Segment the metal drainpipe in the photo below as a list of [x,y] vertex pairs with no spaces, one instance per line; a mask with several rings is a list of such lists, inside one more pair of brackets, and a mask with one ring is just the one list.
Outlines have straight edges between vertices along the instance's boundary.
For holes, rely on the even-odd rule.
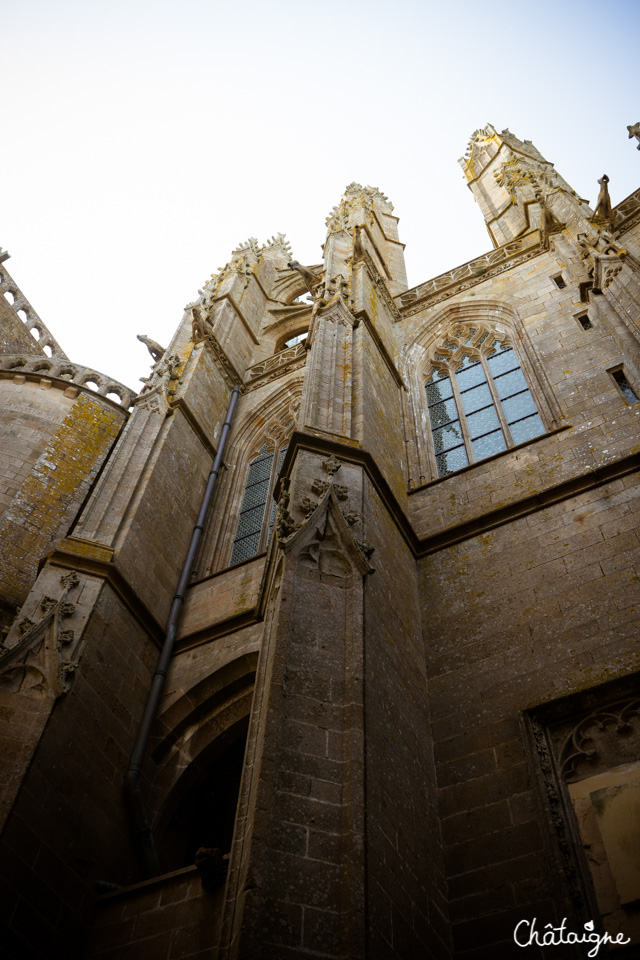
[[187,554],[178,583],[167,622],[164,641],[153,678],[127,771],[124,777],[124,791],[130,818],[131,832],[147,878],[159,875],[161,871],[160,863],[140,788],[142,765],[152,725],[154,721],[173,651],[179,618],[205,521],[221,465],[224,450],[240,389],[237,384],[233,389],[225,421],[221,433],[219,443]]

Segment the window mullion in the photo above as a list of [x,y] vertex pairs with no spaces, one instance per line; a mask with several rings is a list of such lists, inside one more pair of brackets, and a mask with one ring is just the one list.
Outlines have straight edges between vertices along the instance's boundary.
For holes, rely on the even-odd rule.
[[458,412],[458,416],[461,430],[465,444],[469,463],[475,463],[476,461],[472,443],[461,396],[458,386],[456,375],[451,368],[450,378]]
[[502,404],[496,390],[492,375],[484,354],[481,354],[481,360],[485,374],[486,380],[503,433],[508,447],[513,445],[513,440],[502,406]]

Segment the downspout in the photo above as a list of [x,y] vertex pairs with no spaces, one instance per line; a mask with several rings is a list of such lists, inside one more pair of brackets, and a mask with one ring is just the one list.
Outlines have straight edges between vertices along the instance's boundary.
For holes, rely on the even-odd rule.
[[220,469],[223,454],[240,389],[237,384],[233,389],[225,421],[223,425],[218,446],[188,550],[173,600],[166,626],[165,636],[130,760],[124,779],[125,798],[130,820],[131,833],[147,878],[159,875],[161,871],[158,855],[144,803],[140,786],[142,766],[152,725],[155,719],[173,651],[179,619],[206,518]]

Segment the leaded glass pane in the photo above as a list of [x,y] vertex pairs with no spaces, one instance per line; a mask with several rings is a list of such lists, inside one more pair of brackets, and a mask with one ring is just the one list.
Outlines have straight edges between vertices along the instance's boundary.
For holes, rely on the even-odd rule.
[[451,421],[458,419],[458,415],[455,400],[453,398],[434,405],[429,410],[431,424],[434,429]]
[[468,460],[464,445],[444,453],[440,454],[436,458],[439,476],[443,476],[456,471],[468,465]]
[[266,500],[269,486],[269,478],[246,487],[243,499],[241,513],[259,504],[263,505]]
[[232,565],[255,556],[258,550],[260,535],[261,534],[257,533],[242,539],[235,542],[230,562]]
[[461,370],[457,372],[458,385],[461,392],[471,388],[478,384],[482,383],[486,380],[483,368],[479,362],[473,365]]
[[508,399],[503,402],[503,409],[508,423],[510,424],[525,417],[538,412],[530,392],[526,390]]
[[469,390],[462,394],[463,405],[466,413],[470,414],[482,408],[492,404],[492,398],[488,385],[485,383]]
[[510,429],[514,444],[522,443],[544,433],[544,427],[538,413],[510,425]]
[[486,434],[496,429],[500,426],[497,414],[494,407],[491,406],[469,416],[467,420],[471,438],[474,439],[484,434]]
[[453,392],[449,376],[426,384],[427,403],[430,406],[453,396]]
[[528,389],[525,379],[520,369],[517,369],[494,379],[496,389],[500,398],[504,399],[522,391]]
[[501,430],[498,430],[494,432],[481,437],[473,442],[474,453],[477,460],[481,460],[507,449],[505,440]]
[[446,451],[463,442],[462,433],[458,421],[433,431],[434,446],[436,454]]
[[515,354],[512,348],[508,348],[503,351],[490,357],[488,360],[489,367],[494,378],[503,373],[519,368],[519,365]]
[[236,539],[248,535],[249,533],[260,532],[261,527],[264,514],[264,502],[253,508],[242,511],[239,518],[236,534]]
[[252,484],[260,480],[268,479],[270,475],[273,458],[273,453],[270,453],[265,456],[253,461],[250,466],[248,477],[248,484]]

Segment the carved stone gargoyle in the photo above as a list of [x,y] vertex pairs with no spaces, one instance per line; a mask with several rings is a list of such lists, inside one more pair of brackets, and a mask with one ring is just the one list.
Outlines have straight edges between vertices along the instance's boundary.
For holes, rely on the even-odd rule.
[[165,349],[157,342],[145,335],[137,335],[137,339],[146,345],[149,352],[156,363],[160,360],[165,352]]
[[632,125],[628,125],[627,128],[629,132],[629,139],[635,138],[639,141],[638,144],[637,149],[640,150],[640,122]]
[[600,188],[594,217],[607,221],[611,221],[612,217],[612,206],[608,188],[609,177],[605,174],[598,181]]
[[302,265],[297,261],[291,261],[287,264],[290,269],[295,271],[301,275],[305,281],[308,290],[311,295],[314,296],[315,290],[321,282],[322,278],[314,274],[306,267]]

